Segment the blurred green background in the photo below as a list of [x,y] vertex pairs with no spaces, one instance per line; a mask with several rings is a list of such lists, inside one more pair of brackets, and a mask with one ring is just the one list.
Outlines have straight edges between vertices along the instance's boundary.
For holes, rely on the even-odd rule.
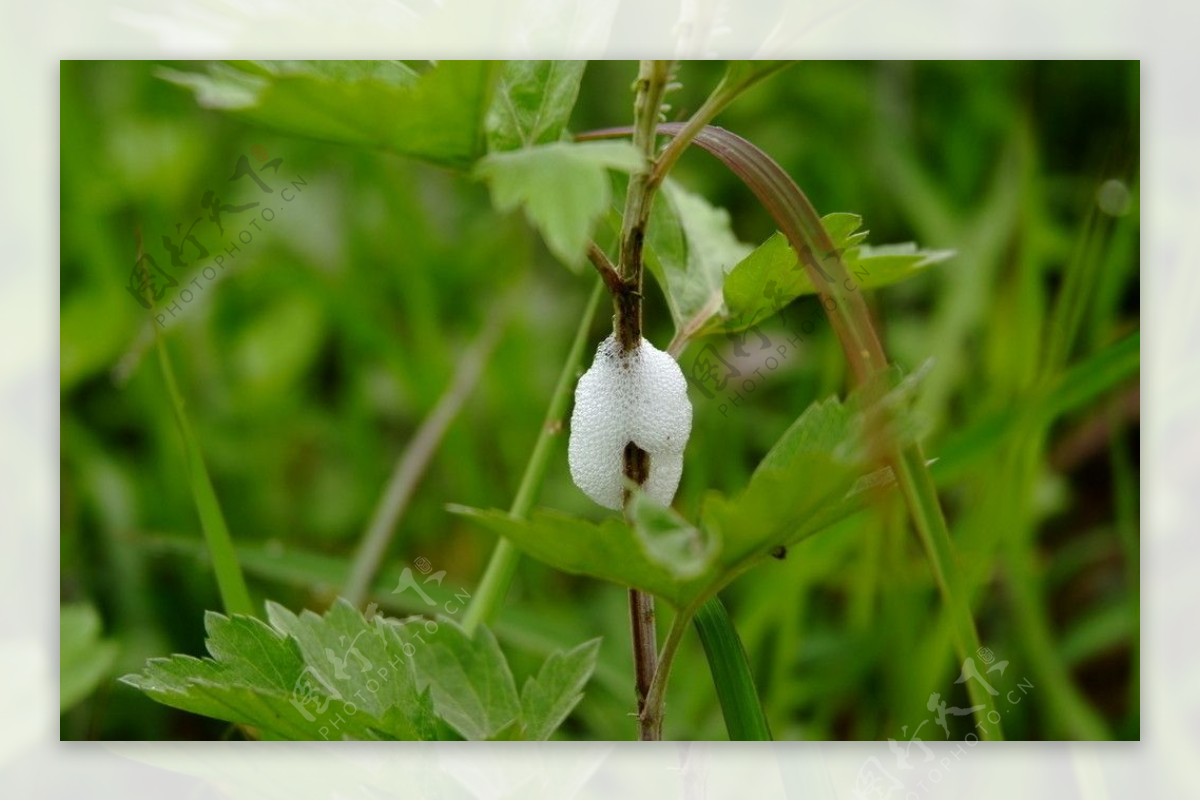
[[[63,677],[86,688],[63,696],[62,739],[204,739],[240,736],[228,725],[165,708],[113,679],[167,653],[204,654],[203,611],[221,608],[189,489],[180,438],[153,351],[153,323],[128,289],[140,237],[160,268],[193,294],[162,332],[255,599],[320,609],[334,597],[395,463],[497,306],[513,302],[499,344],[424,475],[389,548],[374,598],[387,612],[416,612],[390,591],[402,567],[426,558],[451,590],[475,588],[494,539],[444,509],[447,503],[508,508],[594,277],[562,269],[518,214],[497,215],[483,186],[469,176],[379,152],[288,137],[197,106],[193,94],[160,78],[156,62],[63,62],[61,76],[61,596],[64,607]],[[933,359],[917,407],[962,566],[975,585],[980,636],[1006,670],[987,675],[1004,692],[1025,681],[1032,689],[1000,707],[1009,739],[1138,739],[1138,376],[1127,345],[1139,328],[1138,243],[1139,66],[1135,63],[815,63],[798,63],[751,90],[716,121],[756,143],[783,164],[821,212],[859,212],[874,244],[911,240],[958,255],[914,280],[875,292],[870,298],[890,356],[909,370]],[[926,705],[934,691],[950,706],[968,707],[933,578],[899,503],[889,503],[843,522],[740,579],[725,592],[777,739],[962,739],[969,719],[950,716],[944,734]],[[588,739],[633,738],[631,662],[625,590],[553,571],[526,558],[495,630],[521,681],[549,651],[603,635],[600,667],[561,736]],[[676,508],[693,517],[706,488],[737,491],[766,450],[811,401],[845,389],[844,357],[813,298],[791,310],[816,322],[816,332],[735,408],[692,389],[695,422]],[[230,182],[243,155],[264,181],[296,190],[214,281],[174,264],[162,241],[192,229],[201,248],[218,253],[243,229],[236,208],[265,197],[248,177]],[[724,739],[724,727],[699,643],[689,636],[669,685],[666,738]],[[729,209],[741,240],[760,243],[774,228],[747,190],[712,157],[689,152],[674,174],[682,184]],[[629,124],[634,63],[601,62],[588,65],[571,130]],[[538,504],[598,518],[600,511],[572,485],[560,441]],[[670,118],[686,119],[721,76],[722,63],[684,63]],[[663,348],[672,330],[658,287],[648,290],[646,336]],[[204,199],[225,205],[219,235]],[[601,313],[592,336],[601,340],[610,321]],[[731,359],[735,342],[713,340]],[[764,331],[787,341],[776,320]],[[700,344],[680,358],[685,372]]]

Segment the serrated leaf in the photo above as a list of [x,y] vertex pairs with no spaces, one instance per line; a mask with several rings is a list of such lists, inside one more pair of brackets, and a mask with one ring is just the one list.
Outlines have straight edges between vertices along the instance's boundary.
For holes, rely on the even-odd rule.
[[706,497],[701,516],[704,527],[731,541],[723,558],[734,564],[781,545],[789,545],[817,529],[809,529],[805,524],[819,516],[822,509],[836,506],[851,489],[865,465],[862,453],[847,446],[861,437],[852,424],[857,421],[845,404],[835,397],[814,403],[788,428],[756,468],[744,491],[729,499],[712,492]]
[[607,169],[631,171],[640,167],[641,157],[630,144],[623,142],[596,142],[574,143],[557,142],[513,151],[494,153],[481,160],[476,169],[476,175],[488,183],[494,205],[502,212],[523,208],[527,219],[541,234],[552,253],[572,269],[579,269],[597,222],[610,204],[611,187],[606,174]]
[[[238,559],[247,574],[270,582],[311,592],[316,595],[332,594],[349,571],[349,560],[274,542],[242,544],[237,547]],[[503,647],[520,649],[531,657],[545,657],[557,650],[568,649],[577,638],[567,616],[549,621],[540,611],[512,608],[491,628]],[[407,615],[423,613],[430,606],[414,592],[394,592],[397,583],[395,575],[380,575],[375,580],[371,596],[388,613]],[[159,555],[180,557],[203,562],[209,558],[203,540],[175,535],[156,535],[135,538],[135,544]],[[625,683],[622,677],[625,665],[610,657],[601,660],[596,676],[608,691],[624,690]],[[461,591],[430,582],[421,585],[422,591],[441,608],[461,604]]]
[[681,328],[715,300],[719,302],[723,285],[730,270],[752,252],[752,247],[739,241],[732,231],[728,212],[707,202],[704,198],[667,181],[653,207],[647,233],[646,264],[661,286],[677,330]]
[[343,599],[339,599],[323,617],[306,610],[297,615],[272,602],[267,603],[268,619],[275,628],[295,639],[307,665],[319,675],[322,682],[338,697],[350,700],[382,723],[387,736],[397,739],[428,740],[437,738],[438,730],[430,694],[418,692],[416,675],[411,662],[406,656],[404,644],[388,622],[378,616],[368,623],[356,609]]
[[[873,493],[890,486],[894,478],[887,467],[863,475],[863,469],[870,465],[874,443],[885,437],[906,445],[920,434],[909,411],[913,395],[926,370],[925,366],[906,377],[895,367],[851,395],[845,403],[834,396],[814,403],[788,428],[757,467],[744,491],[734,498],[708,497],[702,511],[703,524],[723,535],[732,528],[738,531],[738,541],[755,544],[759,549],[792,544],[863,508]],[[744,556],[753,556],[756,551],[747,549]]]
[[[200,659],[183,655],[149,660],[142,674],[128,675],[120,679],[162,703],[183,710],[257,728],[268,739],[323,739],[319,730],[331,708],[330,688],[321,684],[320,677],[308,673],[296,642],[251,616],[236,615],[230,618],[211,612],[206,616],[207,642],[212,658]],[[365,717],[346,723],[347,734],[368,735],[359,725]]]
[[201,105],[230,112],[285,133],[339,143],[380,148],[447,166],[464,168],[484,152],[484,124],[498,70],[494,63],[483,61],[441,61],[422,74],[399,62],[266,61],[212,64],[205,72],[159,71],[162,78],[193,91]]
[[511,61],[504,64],[487,121],[488,148],[492,151],[509,150],[552,142],[560,138],[575,104],[586,61]]
[[440,617],[435,619],[410,619],[399,626],[400,637],[412,646],[412,660],[420,687],[428,688],[439,716],[466,739],[483,740],[497,737],[521,715],[521,707],[512,673],[491,632],[482,626],[471,637],[453,620]]
[[[731,269],[724,285],[724,308],[701,329],[702,334],[743,330],[759,323],[771,316],[800,296],[818,292],[783,233],[777,232]],[[873,289],[902,281],[952,256],[954,252],[921,250],[911,243],[873,247],[862,244],[868,232],[858,230],[862,219],[855,214],[835,213],[823,217],[822,221],[858,289]]]
[[524,724],[524,738],[528,740],[546,740],[553,734],[582,698],[583,690],[594,670],[599,653],[600,639],[596,638],[565,652],[558,651],[550,655],[541,667],[537,676],[527,679],[521,694],[521,705]]
[[60,711],[66,711],[91,694],[110,673],[117,654],[117,644],[101,637],[101,619],[95,608],[89,604],[81,603],[62,606],[60,613]]
[[369,620],[341,598],[324,616],[306,610],[297,615],[274,603],[267,603],[270,625],[250,616],[206,613],[208,659],[181,655],[149,660],[142,673],[123,677],[121,681],[172,707],[254,728],[263,739],[315,740],[350,739],[510,739],[530,730],[546,738],[577,702],[579,691],[595,666],[596,650],[587,644],[569,652],[556,652],[542,669],[529,705],[537,716],[526,721],[510,669],[491,632],[482,626],[472,638],[450,619],[409,618],[403,621],[377,616]]
[[715,533],[728,543],[721,555],[731,574],[762,558],[775,548],[791,545],[816,531],[805,524],[820,515],[823,509],[837,505],[860,472],[855,466],[821,453],[790,463],[785,467],[758,472],[743,492],[731,498],[715,493],[707,494],[701,513],[701,522],[705,529]]

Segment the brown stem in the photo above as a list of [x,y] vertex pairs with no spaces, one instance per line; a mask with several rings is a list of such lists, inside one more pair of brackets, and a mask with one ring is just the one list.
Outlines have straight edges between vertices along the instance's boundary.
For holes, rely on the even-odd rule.
[[656,148],[658,117],[673,63],[666,61],[641,61],[637,78],[632,143],[642,157],[642,166],[631,174],[628,186],[619,243],[619,273],[624,284],[623,291],[614,295],[615,333],[623,351],[634,349],[641,340],[641,309],[644,239],[655,188],[651,180]]
[[658,665],[655,612],[653,596],[635,589],[629,589],[629,601],[635,671],[637,704],[639,712],[639,740],[661,740],[662,719],[660,715],[647,715],[647,699],[651,691]]
[[623,290],[624,285],[619,273],[606,254],[595,242],[590,242],[587,253],[589,261],[593,264],[610,293],[615,296]]
[[[642,166],[631,174],[627,192],[619,246],[619,289],[613,292],[614,312],[614,334],[623,353],[635,349],[641,343],[643,255],[645,234],[655,187],[650,180],[656,149],[656,134],[659,114],[672,68],[671,61],[641,61],[637,80],[634,113],[633,144],[642,157]],[[629,593],[639,730],[639,740],[661,740],[661,714],[647,714],[646,700],[657,669],[657,642],[653,596],[631,588]],[[642,485],[649,476],[650,463],[648,454],[630,441],[624,451],[624,475],[636,486]]]

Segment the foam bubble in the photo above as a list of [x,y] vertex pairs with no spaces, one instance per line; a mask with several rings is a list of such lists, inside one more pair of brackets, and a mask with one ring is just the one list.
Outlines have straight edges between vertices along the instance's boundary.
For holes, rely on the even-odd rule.
[[634,350],[623,353],[612,334],[599,345],[592,367],[580,378],[575,391],[575,405],[570,424],[568,458],[572,480],[590,498],[607,509],[622,509],[624,448],[631,441],[649,454],[649,475],[643,487],[648,497],[668,507],[673,499],[682,473],[684,449],[690,434],[692,409],[687,393],[686,380],[674,358],[642,339]]

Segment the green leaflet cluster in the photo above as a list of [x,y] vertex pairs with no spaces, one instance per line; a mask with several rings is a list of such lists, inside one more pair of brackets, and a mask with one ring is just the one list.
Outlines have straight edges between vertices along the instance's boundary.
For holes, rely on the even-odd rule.
[[150,660],[142,673],[124,676],[121,680],[168,706],[246,726],[264,740],[319,740],[548,739],[578,702],[595,665],[600,640],[591,640],[571,650],[552,653],[535,677],[528,678],[520,692],[493,635],[483,627],[471,638],[451,619],[367,617],[341,599],[323,616],[306,610],[298,615],[268,601],[266,622],[250,616],[206,614],[208,659],[182,655]]

